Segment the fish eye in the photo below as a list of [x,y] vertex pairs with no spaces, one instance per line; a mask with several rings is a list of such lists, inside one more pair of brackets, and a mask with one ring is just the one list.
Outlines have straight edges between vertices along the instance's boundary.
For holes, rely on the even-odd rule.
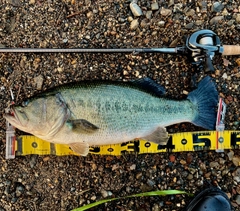
[[25,107],[29,104],[29,100],[24,101],[22,102],[22,106]]

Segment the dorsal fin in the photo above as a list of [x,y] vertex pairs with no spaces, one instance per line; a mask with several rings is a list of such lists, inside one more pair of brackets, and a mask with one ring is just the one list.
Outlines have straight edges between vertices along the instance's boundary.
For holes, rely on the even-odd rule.
[[165,91],[164,87],[158,84],[154,81],[152,79],[145,77],[147,78],[136,79],[138,80],[131,81],[132,84],[140,88],[140,89],[150,93],[156,96],[161,97],[164,95],[165,95],[166,91]]

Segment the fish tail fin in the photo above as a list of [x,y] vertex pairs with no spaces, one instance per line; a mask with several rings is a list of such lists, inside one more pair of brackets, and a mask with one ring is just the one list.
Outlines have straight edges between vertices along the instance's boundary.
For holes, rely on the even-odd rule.
[[201,127],[211,130],[215,129],[216,118],[217,114],[216,109],[218,102],[218,93],[216,89],[215,85],[212,80],[211,77],[207,76],[199,82],[198,87],[197,89],[189,93],[189,94],[187,99],[191,101],[196,107],[197,105],[197,114],[192,122],[194,124]]

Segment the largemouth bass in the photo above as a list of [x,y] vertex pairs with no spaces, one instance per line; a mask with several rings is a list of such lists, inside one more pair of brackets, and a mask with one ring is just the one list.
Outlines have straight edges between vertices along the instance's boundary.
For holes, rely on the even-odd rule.
[[206,77],[198,84],[198,88],[190,92],[186,100],[178,101],[166,99],[162,96],[163,90],[161,86],[148,78],[130,82],[91,81],[65,85],[53,89],[42,93],[25,101],[22,106],[12,106],[9,113],[3,116],[14,126],[25,132],[30,133],[42,139],[53,143],[68,144],[72,150],[83,156],[87,155],[89,151],[89,146],[93,146],[120,143],[136,139],[143,139],[160,144],[166,144],[168,137],[165,127],[174,124],[184,122],[189,122],[207,129],[214,129],[216,117],[216,108],[218,100],[218,94],[214,84],[210,77]]

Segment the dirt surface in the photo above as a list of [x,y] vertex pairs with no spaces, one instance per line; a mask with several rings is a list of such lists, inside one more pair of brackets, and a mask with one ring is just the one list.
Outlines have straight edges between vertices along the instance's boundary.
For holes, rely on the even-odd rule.
[[[165,87],[167,96],[176,99],[186,99],[186,93],[194,89],[191,82],[194,76],[197,82],[207,75],[204,71],[198,72],[185,56],[165,54],[117,54],[37,53],[0,53],[0,98],[1,102],[0,133],[0,210],[70,210],[95,201],[110,197],[118,197],[153,190],[177,189],[195,193],[208,186],[218,186],[228,195],[235,210],[240,210],[240,150],[226,150],[222,153],[209,151],[137,155],[129,154],[117,157],[109,156],[90,155],[86,157],[68,156],[59,157],[55,156],[42,156],[30,155],[9,160],[5,160],[5,119],[1,116],[11,100],[10,87],[12,90],[17,104],[22,102],[26,98],[49,88],[62,84],[89,79],[120,80],[125,81],[142,77],[149,77]],[[138,0],[138,11],[143,13],[138,17],[134,16],[130,8],[130,0],[84,0],[80,1],[74,0],[58,1],[46,0],[30,0],[26,1],[14,0],[0,0],[0,47],[15,48],[130,48],[153,47],[174,47],[185,44],[184,38],[199,29],[211,29],[219,36],[222,43],[235,45],[240,43],[240,5],[238,0],[208,1],[180,0],[162,0],[154,1]],[[217,54],[213,60],[215,71],[209,74],[216,82],[219,94],[227,104],[226,121],[226,130],[240,130],[240,56],[233,56],[223,57]],[[138,211],[159,210],[183,210],[192,198],[185,195],[176,196],[140,198],[133,198],[114,202],[98,206],[95,210],[134,210]],[[170,133],[188,131],[195,131],[204,130],[187,123],[172,126],[167,128]]]

